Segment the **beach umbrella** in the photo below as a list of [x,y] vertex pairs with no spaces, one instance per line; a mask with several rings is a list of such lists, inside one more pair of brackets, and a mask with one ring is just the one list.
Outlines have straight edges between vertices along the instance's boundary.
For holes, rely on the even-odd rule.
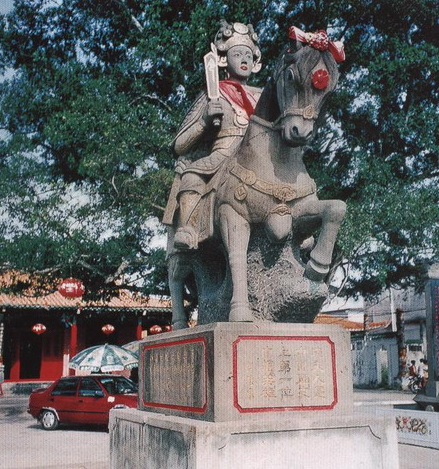
[[142,341],[136,340],[121,346],[123,348],[129,351],[138,357],[139,355],[139,345],[141,342]]
[[125,369],[131,369],[138,366],[138,357],[127,349],[116,345],[105,344],[90,347],[81,351],[70,360],[69,367],[76,370],[85,370],[93,372],[102,372],[121,371]]

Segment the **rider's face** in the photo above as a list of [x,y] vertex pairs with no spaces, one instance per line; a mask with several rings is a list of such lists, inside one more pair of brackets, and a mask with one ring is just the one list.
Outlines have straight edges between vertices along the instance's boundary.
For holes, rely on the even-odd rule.
[[253,54],[250,48],[246,46],[237,45],[231,48],[227,53],[227,62],[228,64],[227,69],[231,78],[237,79],[239,81],[246,81],[251,74],[254,65]]

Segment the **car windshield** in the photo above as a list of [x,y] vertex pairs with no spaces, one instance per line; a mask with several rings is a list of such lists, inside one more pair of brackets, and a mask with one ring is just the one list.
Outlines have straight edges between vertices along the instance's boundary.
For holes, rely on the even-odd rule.
[[112,376],[110,377],[100,377],[99,380],[109,394],[113,395],[116,394],[128,394],[137,393],[137,387],[135,383],[128,379],[124,377],[120,376]]

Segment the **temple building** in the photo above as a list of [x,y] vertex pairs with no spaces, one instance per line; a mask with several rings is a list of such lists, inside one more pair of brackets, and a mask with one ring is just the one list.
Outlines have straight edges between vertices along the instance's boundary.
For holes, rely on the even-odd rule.
[[0,363],[4,368],[4,378],[6,382],[33,381],[47,381],[69,374],[68,360],[77,353],[87,347],[106,343],[122,345],[146,336],[154,325],[169,331],[172,317],[170,300],[150,297],[145,299],[126,290],[106,301],[94,301],[86,302],[79,298],[66,298],[58,291],[39,296],[31,296],[7,294],[0,294]]

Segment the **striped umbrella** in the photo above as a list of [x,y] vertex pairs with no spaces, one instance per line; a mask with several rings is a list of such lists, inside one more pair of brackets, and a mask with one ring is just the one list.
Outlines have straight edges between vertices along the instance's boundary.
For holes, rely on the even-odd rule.
[[121,371],[125,369],[130,369],[138,366],[138,360],[137,356],[128,350],[116,345],[105,344],[90,347],[81,351],[70,360],[69,367],[76,370],[87,370],[93,372],[102,372]]
[[141,342],[140,340],[136,340],[128,343],[124,345],[121,347],[129,351],[138,357],[139,355],[139,346]]

